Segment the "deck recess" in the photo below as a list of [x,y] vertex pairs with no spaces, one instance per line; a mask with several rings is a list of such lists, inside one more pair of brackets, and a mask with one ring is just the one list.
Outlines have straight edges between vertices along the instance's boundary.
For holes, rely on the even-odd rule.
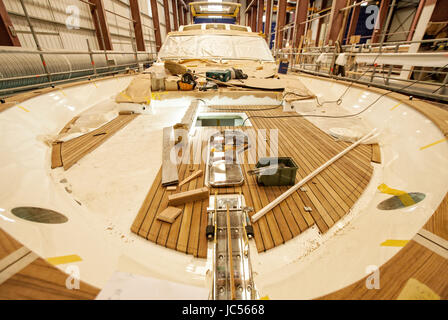
[[[316,224],[320,232],[325,232],[348,213],[369,183],[373,170],[371,163],[373,150],[371,145],[359,145],[339,159],[277,206],[254,224],[254,237],[258,251],[262,252],[282,244],[303,232]],[[194,179],[178,188],[177,191],[169,191],[161,185],[161,171],[159,171],[130,229],[136,234],[160,245],[198,257],[205,258],[207,254],[207,241],[205,231],[207,224],[207,199],[188,203],[178,206],[184,212],[171,224],[155,219],[168,205],[168,196],[174,193],[197,189],[204,187],[204,177]],[[292,157],[298,166],[296,182],[306,176],[328,160],[349,146],[349,143],[337,141],[304,118],[272,118],[250,118],[253,127],[219,127],[214,130],[235,129],[242,129],[262,148],[270,149],[271,142],[278,139],[278,156]],[[259,157],[257,149],[252,147],[243,153],[243,169],[245,181],[242,186],[227,188],[210,188],[210,194],[234,194],[243,193],[248,206],[255,208],[250,214],[254,214],[288,189],[288,186],[261,187],[257,185],[255,176],[248,175],[247,171],[254,169]],[[198,127],[188,146],[183,148],[182,157],[189,160],[191,149],[195,160],[192,170],[205,170],[205,163],[210,127],[202,129]],[[249,110],[249,107],[220,107],[233,112],[239,108],[249,116],[254,115],[272,116],[284,115],[280,108],[261,112]],[[190,165],[186,162],[178,165],[179,178],[180,182],[191,175]],[[267,107],[251,106],[254,110]],[[204,111],[217,112],[210,108]]]

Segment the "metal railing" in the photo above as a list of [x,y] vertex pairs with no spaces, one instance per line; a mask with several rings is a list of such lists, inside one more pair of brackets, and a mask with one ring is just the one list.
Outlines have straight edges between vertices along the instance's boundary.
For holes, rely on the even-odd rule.
[[[416,60],[415,65],[419,65],[418,59],[426,59],[433,54],[438,57],[444,56],[447,51],[438,49],[438,44],[448,43],[448,38],[415,41],[403,41],[367,44],[361,44],[343,45],[339,47],[333,46],[307,47],[302,48],[300,53],[297,49],[284,49],[275,51],[275,58],[280,59],[287,59],[289,63],[289,70],[367,85],[398,92],[411,96],[416,96],[439,101],[448,102],[448,92],[447,88],[448,78],[448,58],[446,65],[430,66],[416,66],[406,61],[390,63],[380,62],[381,60],[386,61],[394,56],[401,57],[405,54],[409,55],[409,49],[417,44],[420,49],[423,44],[426,50],[411,50]],[[345,53],[346,62],[342,67],[335,63],[340,53]],[[369,62],[359,62],[361,56],[371,52],[374,58]],[[419,55],[419,53],[426,53],[426,55]]]
[[[4,74],[9,75],[0,79],[0,97],[3,98],[21,91],[51,86],[53,87],[57,84],[84,79],[90,79],[112,74],[123,72],[131,68],[140,69],[141,64],[153,62],[156,58],[156,53],[148,52],[138,52],[134,37],[130,36],[133,51],[93,51],[87,38],[87,51],[57,50],[45,50],[41,47],[37,34],[31,21],[33,19],[42,19],[29,16],[24,0],[19,0],[23,12],[23,16],[27,21],[31,33],[37,49],[0,48],[0,56],[6,54],[13,54],[17,56],[15,62],[25,62],[27,65],[24,72],[19,66],[4,67]],[[72,61],[53,61],[49,64],[45,57],[51,55],[85,55],[90,58],[83,59],[77,59],[78,68],[72,68]],[[109,59],[109,56],[116,57],[118,55],[133,55],[134,59],[123,59],[122,63],[116,63],[114,59]],[[99,55],[104,55],[104,61],[99,61],[103,66],[97,66],[95,59]],[[103,47],[105,49],[104,37],[100,27],[99,29],[100,36]],[[33,59],[25,55],[37,55],[40,59],[40,63]],[[79,0],[91,6],[94,4],[83,0]],[[111,13],[115,14],[123,18],[129,18],[107,10]],[[132,23],[130,21],[130,34],[133,29]],[[14,61],[14,59],[4,59],[3,63],[8,60]],[[46,21],[53,23],[61,23],[56,21]],[[40,68],[45,73],[38,73]],[[52,72],[52,68],[58,70],[57,72]],[[95,13],[98,20],[98,13],[95,9]],[[89,68],[84,67],[90,64]],[[139,58],[145,56],[143,60]]]
[[[30,82],[34,79],[39,79],[39,83],[34,83],[0,89],[0,97],[5,97],[22,91],[40,88],[48,87],[63,83],[86,79],[92,79],[126,72],[131,69],[139,71],[142,64],[149,64],[154,62],[158,56],[154,53],[136,51],[135,46],[133,51],[97,51],[91,50],[89,42],[87,41],[88,47],[88,51],[64,50],[42,50],[25,49],[6,47],[0,47],[0,55],[9,54],[34,54],[40,56],[45,67],[45,73],[24,75],[0,78],[0,87],[3,82],[11,81],[26,80]],[[47,55],[83,55],[88,56],[87,60],[90,66],[89,68],[71,69],[66,71],[50,72],[52,66],[47,64],[45,58]],[[126,63],[115,63],[114,57],[120,56],[132,55],[134,58],[126,59]],[[98,66],[94,58],[100,56],[105,56],[102,62],[105,66]],[[63,77],[67,77],[60,80],[55,80],[56,76]],[[83,74],[78,76],[72,76],[72,74]]]

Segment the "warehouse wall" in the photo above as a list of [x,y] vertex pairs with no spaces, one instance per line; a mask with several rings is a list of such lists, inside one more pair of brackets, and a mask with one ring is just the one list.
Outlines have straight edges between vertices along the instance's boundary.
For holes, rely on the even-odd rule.
[[[76,0],[25,0],[25,4],[29,15],[39,19],[32,19],[32,23],[37,34],[39,42],[43,48],[54,49],[87,49],[86,39],[90,39],[89,40],[93,49],[98,48],[95,32],[88,5]],[[20,40],[22,47],[32,48],[36,48],[36,46],[26,20],[19,0],[3,0]],[[67,7],[75,5],[79,8],[79,15],[80,29],[76,30],[67,29],[66,25],[66,21],[69,16],[66,12]]]
[[[89,5],[77,0],[24,0],[29,15],[42,48],[47,49],[60,49],[87,50],[87,38],[93,50],[98,50],[99,48],[91,15]],[[106,11],[106,17],[111,35],[112,42],[114,50],[133,51],[134,34],[131,23],[131,14],[129,0],[103,0]],[[19,37],[22,47],[31,48],[37,48],[34,41],[19,0],[3,0]],[[150,0],[139,0],[144,37],[147,51],[155,52],[155,40],[150,3]],[[66,23],[74,11],[66,11],[75,7],[79,9],[79,29],[68,29]],[[158,0],[158,7],[162,41],[164,40],[166,31],[163,1]],[[171,0],[169,1],[171,24],[172,29],[174,25],[174,19]]]

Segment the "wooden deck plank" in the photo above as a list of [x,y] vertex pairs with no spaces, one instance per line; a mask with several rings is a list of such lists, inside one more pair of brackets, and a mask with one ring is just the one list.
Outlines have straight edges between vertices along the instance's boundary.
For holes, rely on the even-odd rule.
[[[165,244],[166,247],[173,249],[175,249],[177,244],[178,236],[179,229],[183,218],[183,214],[182,213],[170,227]],[[190,157],[190,146],[193,142],[191,140],[187,148],[187,152],[183,154],[182,158],[182,162],[179,166],[179,178],[182,179],[187,176],[188,176],[189,172],[187,163],[185,165],[185,159]],[[175,192],[168,193],[168,195],[173,194],[177,192],[186,191],[189,185],[185,185],[178,187]]]
[[151,187],[140,208],[136,218],[133,223],[131,227],[131,231],[137,234],[140,234],[140,229],[142,224],[145,220],[148,212],[148,210],[154,198],[153,196],[156,191],[159,187],[159,185],[161,182],[161,170],[160,168],[157,174]]
[[177,165],[171,161],[171,152],[174,146],[174,131],[172,127],[163,127],[162,158],[162,185],[164,186],[177,184],[179,182],[178,171]]
[[[275,218],[272,210],[265,215],[268,228],[269,229],[275,246],[277,246],[284,243],[282,235],[279,227]],[[260,206],[255,210],[257,211],[264,207],[270,202],[267,197],[266,189],[258,189],[257,184],[255,181],[255,177],[252,176],[252,187],[257,191],[253,194],[254,198],[258,198]],[[253,141],[258,141],[256,138],[252,136]],[[253,135],[254,131],[250,131],[249,135]]]
[[[370,164],[372,151],[370,145],[360,145],[334,163],[304,186],[304,191],[298,190],[254,224],[255,243],[259,252],[266,251],[291,239],[316,224],[320,232],[324,233],[349,211],[369,182],[373,169]],[[282,119],[267,119],[251,118],[253,127],[237,128],[245,131],[249,135],[249,140],[263,146],[265,143],[268,151],[271,144],[269,129],[278,129],[278,156],[292,156],[298,165],[296,181],[306,176],[329,159],[351,144],[335,140],[304,118]],[[205,210],[208,200],[186,204],[183,212],[172,225],[154,222],[154,214],[163,209],[163,197],[168,195],[160,192],[161,186],[158,180],[158,186],[150,191],[152,195],[151,204],[145,204],[146,213],[139,212],[133,226],[133,230],[140,224],[140,235],[152,227],[156,232],[148,239],[161,245],[200,257],[205,257],[207,252],[207,240],[205,236],[205,229],[207,222]],[[288,189],[288,186],[263,187],[258,185],[255,176],[248,176],[247,171],[254,168],[259,156],[255,145],[242,154],[243,163],[242,167],[246,183],[239,187],[211,188],[210,193],[213,194],[216,190],[221,194],[237,193],[242,192],[248,205],[255,209],[250,215],[254,214]],[[192,141],[195,145],[195,158],[206,151],[208,144],[208,129],[226,130],[234,127],[220,127],[218,128],[196,128],[197,132]],[[180,188],[177,192],[194,189],[203,185],[203,178],[193,180]],[[180,181],[191,174],[189,164],[181,164],[178,169]],[[205,169],[204,158],[193,166],[193,170]],[[263,113],[269,115],[282,114],[282,110],[273,110]],[[266,139],[256,129],[266,129]],[[245,111],[247,115],[260,114],[255,111]],[[306,211],[304,207],[311,207],[311,212]]]
[[[248,198],[252,202],[252,206],[255,210],[249,214],[251,216],[261,209],[262,207],[256,188],[254,188],[254,183],[251,179],[252,177],[248,176],[246,172],[250,169],[249,164],[243,165],[245,177],[245,183],[243,186],[243,192],[244,196]],[[271,249],[275,246],[273,238],[269,227],[267,222],[267,218],[264,216],[255,223],[253,225],[254,229],[259,228],[260,232],[263,242],[263,247],[257,247],[258,251],[260,252]]]
[[57,142],[52,145],[51,164],[51,169],[54,169],[58,167],[62,167],[63,165],[61,151],[62,144],[61,142]]
[[[160,180],[158,180],[158,186],[154,189],[154,193],[151,196],[151,201],[147,209],[145,218],[143,222],[140,227],[139,234],[140,235],[149,240],[149,234],[152,227],[153,220],[155,220],[155,217],[158,212],[159,206],[162,196],[166,189],[161,187],[161,168],[160,171]],[[159,173],[158,176],[159,178]],[[154,234],[154,229],[153,232]]]
[[[182,215],[182,221],[180,226],[178,239],[176,247],[176,250],[187,253],[189,237],[190,232],[193,213],[194,206],[196,202],[190,202],[185,204],[184,211]],[[181,188],[189,188],[186,190],[192,190],[196,189],[198,179],[191,181],[187,184],[182,186]],[[202,140],[202,134],[198,138],[201,143],[197,144],[195,150],[195,154],[198,150],[202,150],[203,145]],[[194,164],[194,170],[199,170],[200,166],[199,164]],[[184,179],[189,173],[187,172],[183,178]],[[202,201],[209,201],[206,199]]]
[[[246,154],[244,158],[248,160],[243,165],[243,173],[245,177],[245,182],[243,186],[243,190],[247,190],[247,193],[244,193],[244,196],[252,200],[254,211],[248,214],[251,216],[261,209],[262,205],[259,197],[257,193],[258,191],[256,185],[255,177],[247,175],[247,171],[252,168],[249,164],[255,163],[257,158],[256,146],[255,144],[250,146],[248,150],[244,153]],[[264,216],[253,225],[254,229],[259,228],[263,241],[263,247],[257,247],[259,252],[271,249],[275,246],[274,240],[268,225],[267,218]],[[245,130],[249,138],[249,143],[255,143],[255,139],[252,134],[253,129]]]
[[81,136],[62,143],[61,148],[61,156],[64,169],[67,170],[83,157],[98,147],[114,134],[133,120],[139,114],[133,114],[131,115],[120,115],[108,123],[93,131]]
[[448,193],[447,193],[437,209],[428,221],[423,228],[444,239],[448,241]]
[[[260,229],[260,225],[258,224],[253,224],[254,234],[254,239],[256,243],[256,246],[259,252],[265,251],[265,249],[263,237],[262,232]],[[248,186],[246,182],[242,187],[242,191],[243,195],[245,195],[246,206],[254,208],[254,203],[252,197],[253,196],[246,196],[251,194]],[[245,177],[245,181],[247,181],[246,167],[247,166],[243,165],[243,170]],[[248,216],[251,216],[250,212]],[[270,241],[271,241],[272,244],[272,238]],[[270,237],[270,233],[268,236]]]
[[[329,158],[324,155],[320,149],[316,147],[316,143],[312,144],[309,139],[302,137],[301,131],[296,130],[292,127],[289,129],[294,131],[294,137],[300,140],[300,144],[296,148],[299,155],[308,155],[306,156],[297,156],[299,160],[303,158],[304,160],[308,159],[312,162],[315,164],[312,167],[313,170],[319,166],[327,161]],[[337,176],[337,180],[338,184],[346,185],[346,176],[343,177],[339,175],[339,171],[337,165],[343,162],[337,162],[330,166],[322,174],[323,176],[327,176],[329,172],[333,173]],[[306,174],[310,173],[312,170],[307,170]],[[291,149],[294,149],[294,145],[290,145]],[[353,182],[356,189],[357,183]],[[352,200],[356,201],[357,197]],[[323,151],[326,151],[325,147]],[[279,125],[282,126],[281,122]],[[352,193],[347,193],[350,195]]]
[[[318,183],[324,187],[328,193],[322,191],[322,195],[318,195],[318,198],[323,197],[328,200],[334,200],[332,201],[323,201],[324,206],[326,207],[327,211],[332,213],[337,212],[340,218],[343,214],[350,209],[344,202],[338,200],[341,200],[337,194],[329,185],[322,176],[318,175],[312,182],[311,186],[315,191],[320,192],[315,184]],[[287,152],[294,156],[294,158],[299,160],[299,165],[307,169],[307,172],[311,172],[322,164],[313,163],[307,160],[313,157],[302,157],[295,152],[296,148],[288,143],[288,139],[282,134],[282,139],[287,145],[285,146],[286,150],[282,149],[282,153]],[[329,203],[333,207],[331,208],[327,207]],[[332,204],[334,203],[338,203],[334,206]],[[332,216],[333,220],[336,218]],[[282,133],[285,131],[281,131]]]
[[[68,275],[41,258],[38,258],[5,281],[0,286],[0,299],[5,300],[90,300],[95,298],[98,294],[100,290],[80,280],[80,287],[76,290],[67,289],[66,282]],[[0,260],[19,249],[24,248],[26,253],[30,251],[17,241],[6,232],[0,228]]]
[[448,260],[442,257],[425,247],[412,240],[390,260],[380,267],[379,271],[381,275],[381,287],[376,290],[369,290],[366,286],[366,277],[342,289],[322,297],[319,299],[332,300],[337,300],[348,299],[352,300],[383,299],[392,300],[397,298],[407,282],[410,278],[414,278],[427,286],[443,299],[448,299],[448,277],[441,277],[448,269]]
[[[279,205],[282,214],[293,237],[301,233],[301,230],[305,230],[306,228],[304,219],[300,220],[293,212],[297,212],[299,209],[295,203],[291,200],[291,196],[287,200]],[[284,187],[273,187],[272,190],[275,197],[274,199],[270,199],[270,201],[274,200],[275,198],[279,196],[290,187],[286,186]],[[271,139],[267,139],[267,150],[271,150]],[[282,236],[284,237],[285,241],[289,240],[289,235],[287,232],[286,234],[282,232]],[[284,150],[281,146],[277,152],[281,152],[285,155]],[[267,127],[268,126],[264,121],[260,121],[260,123]],[[280,135],[277,139],[281,139],[284,137]],[[298,227],[301,223],[302,228]],[[282,155],[279,153],[280,157]]]
[[[281,205],[274,207],[270,216],[276,221],[281,236],[276,239],[278,243],[280,243],[280,241],[285,242],[292,238],[292,234],[288,224],[284,216],[282,208],[286,203],[281,203]],[[275,188],[271,187],[259,188],[260,195],[264,200],[264,206],[273,201],[277,197],[274,193],[274,189]],[[262,145],[262,148],[267,148],[264,150],[269,150],[267,140],[268,138],[266,134],[260,127],[256,126],[255,128],[258,129],[258,133],[257,137],[258,141],[258,146]]]
[[0,228],[0,260],[22,247],[22,244],[17,241],[12,237]]
[[[350,162],[345,159],[341,158],[330,166],[324,172],[330,172],[335,175],[338,183],[346,186],[350,190],[356,191],[359,184],[361,180],[359,179],[358,175],[352,175],[352,168],[349,168]],[[316,144],[312,144],[309,140],[302,136],[300,132],[294,131],[296,135],[300,140],[302,145],[306,146],[303,151],[311,160],[312,158],[317,159],[314,161],[319,161],[319,165],[326,162],[330,158],[327,156],[325,156],[324,152],[329,152],[325,145],[320,145],[317,149]],[[355,202],[359,194],[355,194]]]
[[[288,138],[284,134],[284,128],[279,129],[280,133],[279,139],[282,139],[287,145],[285,150],[282,146],[279,149],[280,155],[289,155],[296,159],[299,159],[299,163],[298,165],[307,170],[307,173],[311,172],[317,168],[317,165],[311,165],[308,161],[307,163],[306,157],[301,157],[297,155],[294,151],[294,147],[288,144]],[[320,179],[320,177],[317,177],[310,182],[312,182],[309,186],[317,196],[317,197],[321,203],[325,208],[326,212],[330,214],[332,221],[338,220],[338,216],[331,216],[337,210],[341,210],[338,204],[333,205],[334,201],[325,201],[332,198],[325,198],[320,192],[316,186],[316,181]]]
[[381,163],[381,152],[380,147],[378,143],[374,144],[372,144],[371,147],[372,150],[370,151],[372,152],[371,157],[371,161],[375,163]]
[[[201,216],[206,215],[207,201],[196,201],[193,205],[193,210],[190,231],[188,242],[188,246],[187,253],[192,255],[197,256],[198,252],[199,242],[199,237],[201,232],[204,233],[204,230],[200,228],[201,226]],[[193,180],[196,182],[196,188],[204,187],[205,174]],[[202,164],[194,165],[195,170],[201,170],[205,173],[205,164],[201,163]],[[202,142],[194,151],[195,153],[199,151],[200,153],[204,146]],[[186,176],[190,175],[189,171]],[[202,135],[200,140],[202,141]]]

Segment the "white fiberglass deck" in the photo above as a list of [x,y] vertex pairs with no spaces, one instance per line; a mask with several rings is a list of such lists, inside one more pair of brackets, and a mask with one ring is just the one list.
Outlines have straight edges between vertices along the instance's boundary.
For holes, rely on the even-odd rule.
[[[114,96],[129,84],[131,77],[107,80],[53,92],[29,100],[0,114],[0,226],[18,240],[44,258],[78,253],[81,279],[102,288],[115,271],[131,272],[208,288],[206,273],[210,265],[205,259],[199,259],[155,245],[131,233],[130,226],[161,164],[162,128],[176,123],[181,119],[192,98],[153,102],[150,109],[112,137],[103,145],[80,161],[68,171],[50,169],[51,148],[44,143],[45,137],[56,135],[72,118],[94,106],[114,105]],[[382,265],[397,252],[399,248],[379,246],[386,239],[411,239],[435,210],[448,190],[448,144],[444,142],[423,150],[419,149],[443,138],[442,132],[418,111],[385,96],[361,116],[363,122],[351,119],[309,119],[324,130],[336,127],[362,129],[365,125],[378,128],[382,131],[378,139],[381,147],[382,164],[376,166],[372,181],[349,215],[323,237],[313,228],[285,244],[268,252],[259,254],[255,248],[251,250],[253,267],[258,276],[254,279],[261,296],[267,295],[271,298],[312,298],[334,291],[363,277],[369,265]],[[361,110],[378,97],[377,93],[351,87],[340,107],[332,104],[301,111],[306,113],[335,114],[350,114]],[[416,191],[426,194],[425,200],[415,206],[391,211],[380,211],[375,206],[388,197],[375,189],[382,183],[407,192]],[[22,220],[11,214],[10,209],[19,206],[36,206],[61,212],[69,218],[68,223],[56,225],[39,224]],[[341,94],[345,86],[302,76],[303,83],[319,96],[320,101],[333,100]],[[272,99],[259,99],[244,97],[233,101],[228,98],[220,104],[273,104]],[[221,103],[215,98],[214,105]]]

